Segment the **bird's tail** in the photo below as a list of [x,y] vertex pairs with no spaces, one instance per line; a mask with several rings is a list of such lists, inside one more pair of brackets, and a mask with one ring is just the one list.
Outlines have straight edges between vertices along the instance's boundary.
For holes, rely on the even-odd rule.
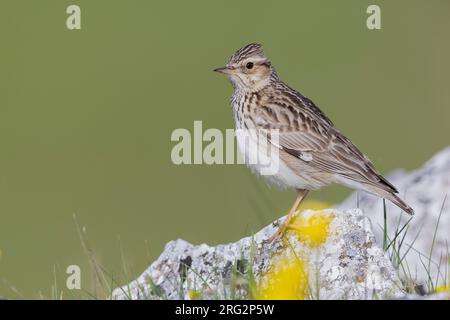
[[397,206],[405,212],[411,215],[414,215],[414,210],[407,204],[401,199],[396,195],[391,193],[387,193],[389,194],[382,196],[387,199]]
[[397,191],[396,189],[391,189],[385,190],[388,188],[381,188],[380,186],[366,185],[364,189],[369,192],[390,201],[404,211],[410,215],[414,215],[414,210],[400,198],[396,195]]
[[387,198],[390,201],[398,207],[404,211],[408,214],[413,215],[414,213],[414,209],[407,205],[406,202],[401,199],[396,195],[391,193]]

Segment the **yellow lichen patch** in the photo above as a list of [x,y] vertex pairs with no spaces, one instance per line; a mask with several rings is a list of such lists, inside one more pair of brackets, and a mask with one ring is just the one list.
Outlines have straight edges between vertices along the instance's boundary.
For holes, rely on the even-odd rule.
[[203,294],[199,291],[195,290],[189,290],[188,293],[190,299],[194,300],[201,299],[202,295]]
[[334,217],[334,214],[324,211],[303,211],[294,218],[289,228],[291,230],[295,233],[299,240],[299,241],[304,243],[312,247],[317,247],[324,243],[328,237],[329,233],[329,228],[330,224]]
[[266,275],[261,278],[257,286],[255,297],[256,299],[279,300],[303,300],[308,295],[309,283],[307,265],[303,260],[296,257],[279,256],[275,257],[270,270]]
[[437,293],[442,292],[450,291],[450,286],[439,286],[438,288],[437,286],[435,290]]

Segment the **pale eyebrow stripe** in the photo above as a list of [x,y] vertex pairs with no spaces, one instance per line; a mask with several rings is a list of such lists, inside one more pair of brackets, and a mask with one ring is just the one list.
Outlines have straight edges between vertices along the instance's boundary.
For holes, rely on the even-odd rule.
[[253,63],[262,65],[263,64],[267,63],[267,59],[263,58],[257,59],[256,60],[253,58],[249,58],[242,61],[245,63],[249,62],[253,62]]

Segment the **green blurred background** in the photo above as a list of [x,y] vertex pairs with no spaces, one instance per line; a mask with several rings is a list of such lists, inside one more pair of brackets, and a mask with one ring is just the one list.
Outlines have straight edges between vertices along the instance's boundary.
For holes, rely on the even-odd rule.
[[[91,290],[89,266],[78,236],[73,214],[86,229],[89,240],[101,265],[121,283],[139,275],[160,252],[167,241],[178,238],[193,242],[214,244],[233,241],[252,232],[285,213],[295,196],[293,192],[269,188],[242,165],[176,166],[170,162],[171,134],[176,127],[192,129],[194,120],[203,120],[204,128],[233,128],[234,124],[228,101],[232,90],[226,78],[212,72],[213,68],[222,66],[235,50],[250,42],[261,42],[282,79],[316,102],[334,121],[336,125],[366,153],[383,173],[398,168],[415,169],[449,143],[450,97],[450,1],[231,1],[43,0],[37,1],[1,0],[0,8],[0,296],[15,298],[50,297],[53,284],[64,288],[66,267],[72,264],[81,265],[83,290]],[[69,31],[66,27],[66,7],[70,4],[80,4],[82,15],[82,30]],[[341,201],[350,191],[339,186],[312,193],[312,198],[332,203]],[[369,4],[379,4],[382,11],[382,30],[371,31],[366,28],[366,9]],[[64,297],[70,298],[72,294],[64,290]],[[126,273],[121,260],[126,261]]]

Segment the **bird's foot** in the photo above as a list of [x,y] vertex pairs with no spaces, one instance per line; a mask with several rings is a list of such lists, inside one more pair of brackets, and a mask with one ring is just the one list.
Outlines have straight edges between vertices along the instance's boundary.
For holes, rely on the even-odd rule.
[[282,224],[277,230],[268,240],[271,243],[279,240],[283,237],[285,232],[287,228],[286,228],[285,224]]
[[270,243],[278,240],[283,239],[284,235],[289,228],[291,228],[292,224],[291,223],[295,215],[290,217],[288,216],[283,223],[279,226],[277,230],[268,240]]

